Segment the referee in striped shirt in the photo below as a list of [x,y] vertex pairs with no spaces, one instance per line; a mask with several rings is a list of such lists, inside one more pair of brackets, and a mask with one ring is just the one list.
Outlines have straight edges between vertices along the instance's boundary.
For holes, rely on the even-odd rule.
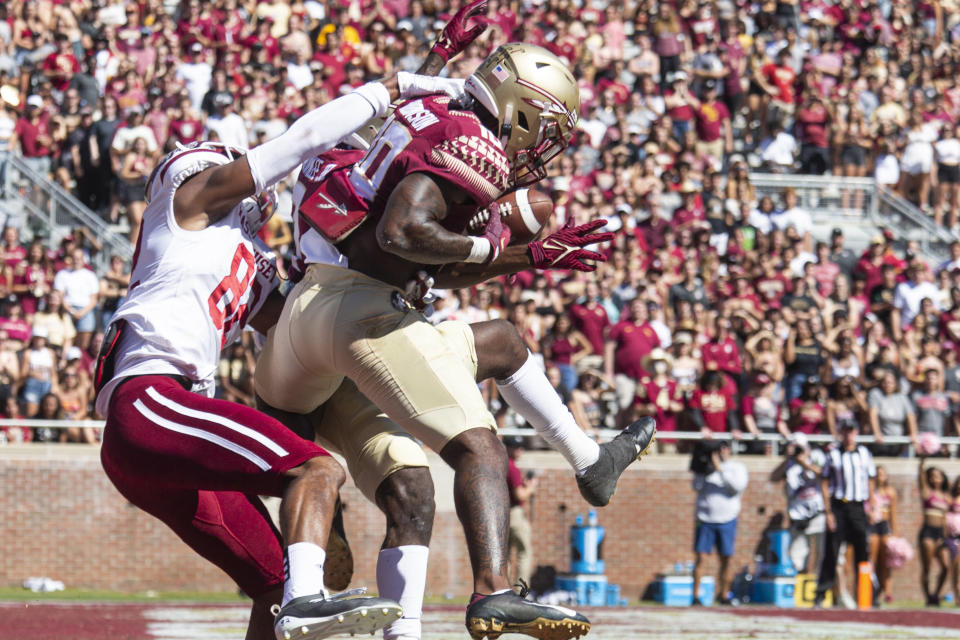
[[845,541],[854,548],[856,566],[869,560],[868,545],[868,521],[865,511],[865,503],[873,497],[876,470],[872,456],[865,446],[857,444],[858,425],[852,420],[842,425],[841,445],[830,450],[821,472],[821,483],[826,509],[827,529],[824,554],[820,569],[814,606],[820,606],[828,589],[832,588],[836,581],[837,560],[840,544]]

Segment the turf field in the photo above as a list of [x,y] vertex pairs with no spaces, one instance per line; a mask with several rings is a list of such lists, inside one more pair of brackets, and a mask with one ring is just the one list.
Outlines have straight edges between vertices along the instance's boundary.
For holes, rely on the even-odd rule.
[[[587,638],[598,640],[657,639],[772,639],[808,640],[960,638],[960,613],[949,609],[933,611],[918,609],[872,611],[868,612],[791,610],[760,607],[677,609],[662,607],[640,606],[617,609],[584,609],[595,626]],[[78,602],[42,600],[0,601],[0,640],[242,640],[247,606],[237,602],[184,603],[180,602]],[[463,609],[448,605],[426,605],[423,640],[463,640],[468,638],[462,623]],[[523,636],[501,636],[506,639]]]

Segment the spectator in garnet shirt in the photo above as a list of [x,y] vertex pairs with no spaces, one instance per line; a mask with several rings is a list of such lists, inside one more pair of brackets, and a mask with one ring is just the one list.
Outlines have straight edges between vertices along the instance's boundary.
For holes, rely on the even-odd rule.
[[556,366],[561,372],[562,383],[568,392],[576,388],[578,381],[576,365],[579,360],[593,352],[592,347],[583,334],[572,327],[570,316],[564,312],[558,316],[552,328],[542,340],[542,349],[546,360]]
[[630,317],[619,322],[611,328],[605,347],[604,354],[605,376],[614,380],[620,409],[625,409],[630,406],[636,394],[637,381],[646,374],[642,366],[643,358],[661,344],[656,332],[648,322],[649,312],[644,301],[638,297],[630,302]]
[[704,437],[709,437],[714,433],[732,432],[736,438],[741,434],[739,419],[736,412],[736,402],[733,394],[727,387],[723,374],[718,371],[706,371],[701,379],[699,388],[695,390],[690,402],[691,416],[692,421],[701,431]]
[[0,319],[0,331],[4,331],[5,339],[17,344],[20,349],[29,342],[31,334],[31,326],[24,316],[22,305],[17,299],[7,303],[5,314]]
[[731,323],[728,318],[718,317],[715,322],[714,338],[702,347],[701,352],[704,364],[707,369],[717,370],[730,376],[737,376],[744,371],[739,347],[731,331]]
[[179,102],[179,109],[173,110],[173,117],[170,122],[169,129],[171,137],[177,142],[184,145],[200,140],[204,131],[204,126],[203,121],[194,109],[189,97],[182,97]]
[[757,321],[763,320],[763,306],[761,300],[754,291],[742,267],[734,267],[730,269],[734,279],[734,290],[731,296],[726,302],[726,307],[734,314],[749,316]]
[[876,235],[871,239],[869,248],[857,263],[854,269],[854,273],[863,273],[865,280],[865,291],[870,292],[883,281],[882,269],[886,262],[884,253],[885,249],[884,244],[884,238],[880,235]]
[[52,134],[49,122],[49,116],[44,111],[44,101],[39,95],[30,95],[27,100],[27,106],[25,116],[19,119],[14,129],[14,138],[17,142],[11,144],[12,148],[17,148],[17,143],[23,159],[30,169],[45,177],[50,173],[50,167],[53,144]]
[[817,283],[817,288],[821,296],[826,297],[830,297],[833,293],[836,281],[840,274],[840,267],[831,260],[830,246],[822,242],[817,242],[816,249],[817,262],[811,267],[813,276]]
[[782,306],[782,298],[791,291],[791,283],[788,277],[783,274],[782,270],[778,268],[777,259],[769,254],[761,256],[761,262],[763,273],[754,283],[754,287],[767,308],[778,309]]
[[[658,432],[676,431],[677,427],[677,416],[683,409],[683,394],[677,382],[670,374],[674,364],[672,356],[660,347],[653,349],[643,362],[644,369],[651,372],[652,376],[643,376],[639,381],[634,402],[634,419],[644,416],[652,416],[656,421]],[[662,452],[676,452],[675,442],[658,437],[658,450]]]
[[326,34],[326,47],[322,50],[318,50],[312,58],[323,64],[322,74],[324,78],[324,83],[330,91],[331,95],[338,95],[339,88],[346,79],[346,64],[351,60],[352,50],[349,46],[342,43],[342,35],[340,31],[334,31]]
[[697,187],[689,180],[683,183],[680,188],[682,203],[680,207],[674,211],[672,220],[675,228],[680,230],[687,229],[698,229],[707,225],[705,212],[703,206],[697,204]]
[[729,112],[725,104],[718,99],[717,80],[710,79],[704,82],[704,94],[703,99],[696,107],[696,130],[699,141],[696,146],[698,154],[705,154],[711,158],[714,170],[723,167],[724,152],[731,153],[733,149],[733,137]]
[[822,175],[831,168],[828,132],[832,118],[830,113],[820,98],[812,94],[807,94],[801,107],[796,117],[797,124],[800,130],[801,153],[800,157],[801,173]]
[[604,337],[606,332],[610,327],[610,322],[607,312],[599,302],[601,298],[600,288],[596,281],[592,280],[587,282],[585,289],[585,296],[578,303],[571,306],[569,313],[574,327],[582,333],[591,345],[595,354],[601,354],[604,350]]
[[12,226],[6,226],[3,231],[3,244],[2,249],[3,259],[7,267],[15,269],[19,264],[25,260],[28,251],[21,245],[19,237],[19,228]]
[[817,434],[826,432],[826,407],[821,401],[821,390],[820,379],[815,376],[811,376],[803,383],[801,395],[789,402],[790,416],[789,424],[791,432],[801,432],[807,434]]
[[80,71],[80,65],[73,53],[72,45],[67,34],[58,32],[54,37],[56,44],[56,51],[50,54],[43,62],[41,66],[43,73],[52,83],[55,89],[60,92],[65,91],[74,75]]
[[787,46],[778,52],[775,61],[760,68],[760,73],[755,77],[756,83],[768,93],[766,120],[765,125],[769,126],[773,122],[783,120],[785,116],[792,116],[795,110],[795,91],[794,86],[797,75],[790,65],[790,55]]
[[271,62],[275,62],[279,56],[280,52],[280,42],[270,32],[273,22],[272,18],[265,17],[258,20],[255,33],[244,40],[244,47],[248,50],[247,57],[251,57],[255,46],[259,45],[265,50],[267,57]]

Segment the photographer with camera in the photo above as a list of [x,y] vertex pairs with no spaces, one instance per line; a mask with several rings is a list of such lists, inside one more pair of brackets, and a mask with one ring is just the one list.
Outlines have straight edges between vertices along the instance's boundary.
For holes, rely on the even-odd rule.
[[822,554],[821,543],[826,527],[826,519],[823,496],[820,486],[820,473],[827,458],[822,450],[810,447],[805,434],[799,432],[791,435],[783,462],[770,473],[770,482],[784,481],[784,488],[787,500],[787,511],[790,523],[789,529],[791,538],[789,554],[795,568],[799,573],[806,573],[811,566],[816,567]]
[[693,574],[694,604],[700,604],[697,598],[704,557],[710,555],[716,549],[719,555],[719,569],[716,584],[717,601],[721,604],[728,604],[727,593],[730,583],[730,559],[734,552],[738,516],[741,509],[741,497],[748,484],[748,474],[746,468],[741,462],[731,459],[731,447],[729,441],[702,440],[696,444],[690,468],[695,473],[692,485],[697,494],[696,507],[696,525],[694,537],[695,564]]
[[503,437],[508,456],[508,483],[510,499],[509,538],[509,552],[516,551],[516,573],[512,580],[521,579],[529,584],[533,569],[532,542],[532,528],[526,512],[527,505],[531,503],[538,481],[534,472],[530,470],[525,476],[515,464],[524,450],[523,437]]

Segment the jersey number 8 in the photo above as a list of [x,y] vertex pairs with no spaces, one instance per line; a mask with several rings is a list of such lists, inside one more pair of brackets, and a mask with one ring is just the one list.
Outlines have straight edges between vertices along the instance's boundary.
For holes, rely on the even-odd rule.
[[[239,244],[232,260],[230,272],[227,276],[223,278],[208,298],[208,306],[211,317],[217,329],[222,332],[221,346],[225,346],[227,337],[233,327],[238,321],[242,324],[245,320],[246,303],[241,302],[248,290],[256,272],[253,253],[243,244]],[[241,265],[246,265],[242,279],[239,275]],[[254,296],[259,283],[254,282]]]

